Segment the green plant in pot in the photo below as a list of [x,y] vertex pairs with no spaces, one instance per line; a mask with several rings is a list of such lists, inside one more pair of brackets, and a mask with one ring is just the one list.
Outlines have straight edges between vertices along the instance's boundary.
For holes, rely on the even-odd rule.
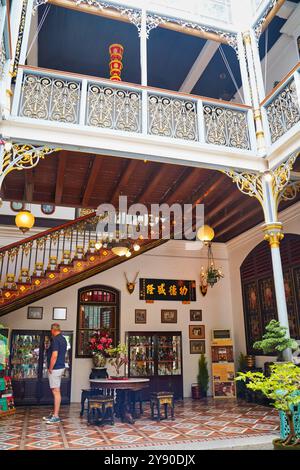
[[293,351],[295,351],[298,349],[298,345],[296,341],[292,339],[287,337],[287,328],[282,326],[281,326],[279,322],[275,320],[271,320],[269,324],[266,327],[266,332],[263,336],[263,339],[254,343],[253,348],[255,349],[262,350],[264,354],[272,354],[277,353],[277,362],[281,362],[284,360],[283,355],[284,351],[289,348]]
[[197,381],[199,388],[201,397],[206,397],[207,395],[208,386],[209,382],[209,377],[207,363],[206,359],[204,354],[201,354],[201,355],[198,362],[198,370]]
[[258,391],[272,401],[272,406],[279,410],[283,411],[286,415],[289,427],[289,433],[285,439],[274,439],[273,444],[275,449],[285,449],[300,450],[300,436],[296,433],[293,407],[300,405],[300,368],[291,363],[277,363],[270,366],[271,372],[269,378],[260,372],[240,372],[235,380],[246,382],[246,387],[254,391]]

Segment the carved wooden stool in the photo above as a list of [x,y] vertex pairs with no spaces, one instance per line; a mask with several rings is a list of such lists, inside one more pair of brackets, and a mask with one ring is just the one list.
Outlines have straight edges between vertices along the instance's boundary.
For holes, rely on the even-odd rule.
[[106,397],[102,397],[92,398],[88,399],[88,424],[102,425],[108,422],[112,425],[114,425],[114,399],[111,397]]
[[[155,420],[159,421],[162,419],[168,419],[168,406],[171,412],[171,419],[174,420],[174,394],[171,392],[154,392],[156,393],[151,393],[150,399],[151,415],[151,419],[157,419]],[[161,407],[164,406],[164,414],[165,414],[164,418],[161,418]],[[157,413],[156,417],[155,415],[155,408],[157,412]]]
[[101,396],[103,395],[103,391],[99,389],[82,389],[81,396],[81,407],[80,416],[82,417],[84,413],[85,409],[85,401],[91,398]]

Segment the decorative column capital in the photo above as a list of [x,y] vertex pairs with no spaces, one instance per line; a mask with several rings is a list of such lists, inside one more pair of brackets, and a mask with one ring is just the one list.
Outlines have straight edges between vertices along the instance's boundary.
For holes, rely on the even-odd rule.
[[271,248],[278,248],[280,247],[280,243],[284,237],[283,228],[282,223],[278,222],[275,223],[267,224],[263,227],[263,229],[265,233],[264,240],[268,241]]
[[248,31],[246,32],[245,32],[242,34],[245,46],[247,44],[251,44],[251,36],[249,31]]

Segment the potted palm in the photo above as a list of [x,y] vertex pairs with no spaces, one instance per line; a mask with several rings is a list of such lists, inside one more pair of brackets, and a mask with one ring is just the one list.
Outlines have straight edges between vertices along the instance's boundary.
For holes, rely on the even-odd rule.
[[[270,366],[271,375],[267,377],[261,372],[239,372],[238,377],[234,380],[246,382],[246,387],[254,391],[258,391],[271,400],[271,405],[280,411],[283,419],[286,419],[288,426],[288,431],[285,436],[284,430],[282,430],[282,438],[273,440],[274,449],[279,450],[300,450],[300,442],[299,413],[298,408],[300,404],[300,368],[289,362],[290,363],[277,363]],[[297,419],[295,419],[295,413],[297,413]]]

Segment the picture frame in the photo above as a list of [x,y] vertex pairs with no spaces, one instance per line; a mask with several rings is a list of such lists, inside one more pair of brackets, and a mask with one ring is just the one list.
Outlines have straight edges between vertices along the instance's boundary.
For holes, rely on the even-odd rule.
[[55,205],[49,204],[41,204],[41,212],[46,215],[52,215],[55,211]]
[[27,310],[27,319],[40,320],[42,320],[43,316],[43,307],[35,306],[29,306]]
[[177,310],[163,310],[165,309],[161,310],[161,323],[177,323]]
[[53,320],[66,320],[67,318],[67,308],[65,307],[53,307]]
[[198,321],[196,322],[201,321],[202,321],[202,310],[190,310],[190,321],[193,322]]
[[147,310],[145,309],[135,309],[135,324],[146,324],[147,320]]
[[190,354],[205,354],[206,352],[205,340],[191,340],[190,343]]
[[23,202],[15,201],[11,201],[10,203],[10,207],[13,212],[17,212],[21,211],[25,209],[25,203]]
[[205,339],[205,325],[189,325],[189,339]]

